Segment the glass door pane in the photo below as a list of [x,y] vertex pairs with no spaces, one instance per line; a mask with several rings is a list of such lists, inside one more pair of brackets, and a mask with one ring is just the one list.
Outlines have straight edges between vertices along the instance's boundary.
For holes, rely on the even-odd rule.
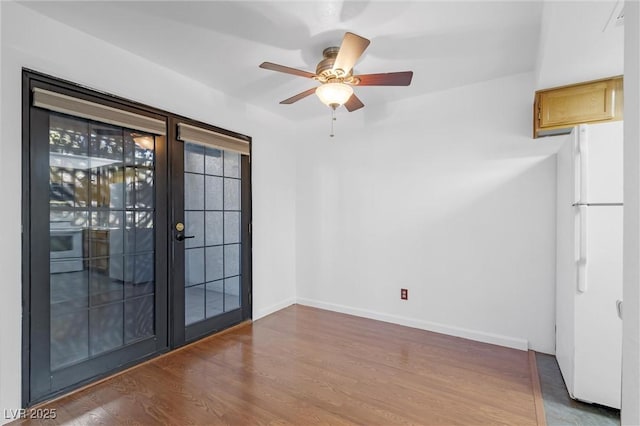
[[188,326],[240,308],[241,304],[240,284],[241,280],[241,169],[240,154],[206,147],[196,144],[184,143],[184,180],[185,270],[184,275],[185,295],[184,299],[185,325]]
[[49,134],[50,192],[50,224],[51,370],[55,371],[76,363],[122,347],[137,340],[154,335],[154,296],[155,290],[154,267],[154,162],[155,140],[154,136],[104,124],[99,124],[51,113]]
[[[33,328],[46,328],[48,337],[46,356],[36,354],[47,366],[34,362],[35,374],[40,376],[41,393],[53,392],[112,369],[126,362],[129,352],[132,360],[155,351],[156,319],[156,249],[155,222],[156,212],[155,189],[156,139],[153,135],[55,113],[48,113],[45,117],[48,124],[48,282],[34,282],[33,298],[44,294],[49,299],[47,316],[36,313]],[[43,217],[38,211],[31,217]],[[46,156],[43,143],[40,152]],[[31,395],[37,399],[42,395]]]

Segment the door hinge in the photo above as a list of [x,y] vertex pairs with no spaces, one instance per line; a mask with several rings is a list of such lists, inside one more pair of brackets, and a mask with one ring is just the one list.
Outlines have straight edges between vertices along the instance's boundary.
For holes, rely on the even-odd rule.
[[248,294],[248,301],[250,305],[252,302],[252,294],[250,291]]
[[248,231],[251,235],[252,229],[252,223],[249,223],[248,226]]

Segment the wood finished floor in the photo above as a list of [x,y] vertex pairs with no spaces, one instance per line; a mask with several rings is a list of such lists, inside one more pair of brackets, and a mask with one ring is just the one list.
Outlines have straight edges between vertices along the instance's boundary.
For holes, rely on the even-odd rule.
[[527,352],[519,351],[298,305],[294,305],[246,326],[205,340],[147,363],[103,382],[43,406],[57,409],[57,417],[54,421],[22,420],[15,424],[176,424],[282,425],[351,424],[380,425],[412,424],[435,425],[479,425],[486,424],[537,425]]

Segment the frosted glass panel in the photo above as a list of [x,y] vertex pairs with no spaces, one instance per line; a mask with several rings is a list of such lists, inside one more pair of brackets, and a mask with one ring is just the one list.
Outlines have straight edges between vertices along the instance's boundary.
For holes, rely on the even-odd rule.
[[197,286],[185,288],[185,323],[188,325],[203,320],[205,317],[205,284]]
[[240,210],[241,204],[240,191],[241,185],[240,187],[241,181],[237,179],[224,178],[224,210]]
[[223,179],[219,177],[206,176],[206,210],[223,210],[223,202],[222,183]]
[[240,222],[241,216],[240,212],[224,212],[224,244],[235,243],[240,243]]
[[212,316],[218,315],[224,312],[224,289],[223,280],[207,283],[206,288],[206,314],[207,318],[214,317]]
[[223,243],[223,212],[206,212],[206,245],[219,245]]
[[235,276],[237,277],[228,278],[224,280],[225,311],[228,311],[240,308],[240,276]]
[[240,178],[240,154],[233,152],[228,151],[224,151],[224,176],[229,177]]
[[196,284],[205,283],[204,270],[204,248],[185,249],[185,286],[191,286]]
[[195,238],[185,239],[185,247],[189,248],[196,247],[200,247],[204,246],[205,229],[204,226],[204,211],[185,211],[185,229],[184,231],[185,235],[193,236]]
[[232,245],[224,245],[224,273],[225,277],[231,277],[229,276],[239,275],[240,271],[240,244],[234,244]]
[[222,176],[223,168],[222,153],[223,152],[217,149],[208,148],[206,149],[205,166],[205,173],[209,175]]
[[211,281],[215,280],[222,279],[224,275],[223,270],[223,251],[222,246],[217,246],[213,247],[206,247],[206,281]]
[[185,173],[184,178],[184,183],[185,187],[184,192],[184,206],[185,210],[203,210],[205,205],[204,200],[204,176],[195,174]]
[[[187,325],[209,318],[240,307],[240,299],[241,207],[241,155],[207,147],[202,150],[187,148],[190,154],[185,153],[185,235],[194,235],[195,239],[185,240],[185,317]],[[200,164],[199,154],[203,154],[204,175],[194,175],[189,172],[195,170],[195,163]],[[187,194],[194,191],[204,194],[202,201],[199,194]]]
[[204,173],[205,169],[204,164],[204,152],[205,148],[200,145],[187,143],[185,144],[184,155],[185,163],[184,168],[185,172]]

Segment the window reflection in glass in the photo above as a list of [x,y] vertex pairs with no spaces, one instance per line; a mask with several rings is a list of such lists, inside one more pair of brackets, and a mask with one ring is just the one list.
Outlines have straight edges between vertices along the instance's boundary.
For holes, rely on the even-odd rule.
[[58,114],[51,113],[49,134],[50,160],[49,176],[50,238],[51,368],[57,370],[154,335],[155,313],[155,252],[155,136]]

